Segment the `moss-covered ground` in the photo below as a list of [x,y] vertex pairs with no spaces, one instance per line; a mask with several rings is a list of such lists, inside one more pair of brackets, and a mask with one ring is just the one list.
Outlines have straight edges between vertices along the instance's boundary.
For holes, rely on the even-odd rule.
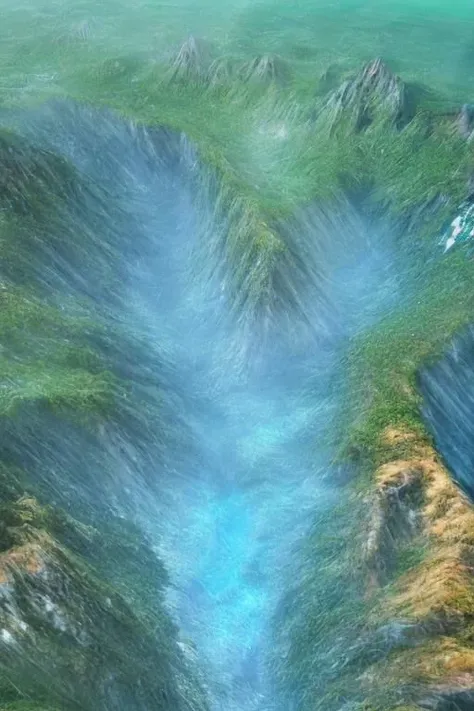
[[356,422],[349,435],[349,446],[362,449],[379,463],[388,456],[381,434],[389,426],[411,429],[420,433],[423,428],[421,423],[416,378],[419,368],[439,356],[455,334],[472,321],[473,305],[472,279],[474,275],[474,263],[467,257],[465,249],[427,264],[420,277],[420,284],[415,293],[382,323],[367,333],[355,338],[347,356],[347,366],[352,385],[352,404]]

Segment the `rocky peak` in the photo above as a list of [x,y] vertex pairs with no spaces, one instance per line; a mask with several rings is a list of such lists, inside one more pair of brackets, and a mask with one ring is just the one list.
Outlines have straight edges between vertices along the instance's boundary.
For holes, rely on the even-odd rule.
[[326,112],[332,113],[331,122],[333,126],[343,115],[349,115],[356,130],[361,130],[371,124],[378,114],[385,113],[392,118],[394,123],[398,126],[406,122],[407,112],[407,98],[404,84],[400,78],[393,74],[382,59],[378,58],[365,65],[361,71],[355,78],[347,80],[337,89],[330,96],[325,107]]
[[177,79],[182,78],[186,79],[203,77],[207,72],[210,61],[210,52],[207,43],[194,37],[192,34],[187,39],[182,45],[174,59],[171,66],[171,79]]
[[251,81],[284,83],[289,78],[289,71],[287,66],[283,59],[276,55],[263,55],[256,57],[252,60],[244,65],[241,70],[241,76],[244,81]]
[[234,69],[232,61],[226,57],[220,57],[212,62],[209,68],[208,75],[208,81],[210,86],[216,86],[229,83],[232,77]]

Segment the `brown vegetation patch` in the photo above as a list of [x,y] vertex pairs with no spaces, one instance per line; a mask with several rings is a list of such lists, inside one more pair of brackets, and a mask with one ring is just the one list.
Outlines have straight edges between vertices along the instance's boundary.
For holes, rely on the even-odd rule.
[[410,442],[416,441],[416,435],[409,431],[405,431],[392,427],[388,427],[382,435],[382,443],[389,446],[396,446],[401,443]]
[[35,575],[41,573],[45,566],[42,549],[39,544],[29,543],[17,548],[14,548],[0,556],[0,584],[5,584],[11,582],[15,571]]
[[451,622],[454,618],[474,615],[473,573],[474,569],[463,560],[465,552],[461,546],[455,546],[441,552],[438,556],[431,558],[404,576],[398,582],[396,595],[387,601],[387,611],[413,617],[418,620],[435,616]]
[[416,455],[412,457],[389,462],[379,467],[375,473],[375,491],[370,498],[369,528],[366,541],[365,559],[368,569],[368,588],[372,591],[377,580],[380,588],[387,580],[373,572],[387,566],[389,556],[395,557],[396,551],[406,544],[407,536],[416,535],[427,549],[427,554],[423,562],[399,577],[385,607],[385,613],[408,615],[418,620],[434,616],[474,616],[474,508],[452,481],[432,447],[418,440],[413,433],[388,428],[382,437],[388,446],[397,446],[402,442],[412,441]]

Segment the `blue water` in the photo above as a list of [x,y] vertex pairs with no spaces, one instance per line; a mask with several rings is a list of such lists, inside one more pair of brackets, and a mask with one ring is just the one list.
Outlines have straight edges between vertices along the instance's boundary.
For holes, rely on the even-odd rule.
[[[197,424],[200,439],[212,454],[212,469],[198,475],[199,485],[187,488],[170,518],[164,538],[169,542],[165,555],[177,586],[171,601],[183,634],[194,642],[208,671],[206,677],[213,680],[214,711],[289,711],[279,705],[267,665],[272,618],[298,564],[299,546],[317,513],[337,503],[339,494],[332,480],[335,443],[332,439],[335,419],[343,406],[341,360],[352,334],[374,322],[397,298],[398,284],[387,253],[389,241],[367,231],[361,243],[361,232],[354,231],[354,250],[344,255],[328,255],[334,329],[316,340],[302,356],[282,362],[269,350],[265,371],[237,383],[231,371],[220,381],[217,395],[219,414],[216,419]],[[213,350],[202,344],[209,370],[204,369],[199,378],[203,390],[212,385]]]
[[[269,682],[265,674],[267,626],[284,584],[284,566],[291,548],[301,538],[319,501],[329,501],[330,494],[318,480],[322,470],[304,468],[303,456],[296,452],[286,416],[267,407],[269,401],[241,392],[240,410],[235,411],[235,400],[225,404],[233,408],[232,417],[228,418],[226,434],[221,432],[228,448],[235,447],[240,456],[233,459],[233,472],[221,471],[221,477],[200,485],[199,498],[189,491],[187,500],[183,499],[178,538],[182,557],[175,569],[175,577],[180,583],[176,603],[181,628],[194,642],[211,671],[210,678],[218,680],[215,691],[217,709],[249,709],[268,708]],[[247,408],[244,427],[240,419],[245,399]],[[175,561],[176,545],[171,545],[170,565]],[[176,522],[169,528],[174,542],[177,526]],[[225,447],[221,466],[226,467]],[[239,485],[239,472],[245,485]],[[285,460],[285,451],[293,454]],[[263,419],[265,408],[268,420]]]
[[229,324],[227,303],[216,295],[215,285],[193,282],[194,251],[211,227],[212,205],[203,204],[187,179],[186,141],[175,141],[173,151],[183,150],[182,155],[162,157],[166,144],[108,114],[58,104],[9,121],[73,161],[79,170],[121,200],[125,225],[113,225],[116,240],[127,239],[131,252],[125,255],[127,277],[123,283],[123,320],[147,335],[151,349],[165,340],[174,356],[175,376],[196,401],[185,414],[201,452],[185,470],[171,463],[158,497],[143,488],[137,478],[130,480],[130,495],[140,499],[139,520],[167,565],[172,580],[166,602],[180,629],[183,644],[196,648],[216,711],[281,711],[266,664],[272,616],[293,572],[298,548],[317,510],[333,505],[339,494],[331,478],[335,443],[330,439],[335,417],[343,406],[341,360],[351,336],[376,321],[398,297],[393,238],[386,226],[366,224],[349,204],[336,207],[334,218],[320,218],[316,208],[301,221],[310,247],[317,248],[326,273],[324,318],[319,318],[319,290],[309,297],[308,319],[312,327],[304,349],[289,342],[285,353],[269,344],[259,371],[246,373],[222,355],[228,347]]

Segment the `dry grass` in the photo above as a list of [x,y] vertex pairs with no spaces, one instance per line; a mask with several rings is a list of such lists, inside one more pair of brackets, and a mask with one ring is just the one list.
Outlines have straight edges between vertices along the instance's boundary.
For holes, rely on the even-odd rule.
[[[388,450],[392,449],[395,457],[401,446],[408,443],[413,456],[393,460],[379,467],[374,474],[374,490],[370,498],[370,526],[367,538],[367,596],[376,603],[368,617],[375,626],[400,622],[414,624],[420,636],[418,646],[411,648],[397,648],[385,658],[365,669],[357,680],[369,698],[377,700],[385,694],[399,696],[402,688],[418,689],[423,698],[433,698],[451,694],[455,690],[471,689],[474,685],[474,648],[471,644],[474,615],[474,509],[454,484],[432,448],[411,432],[390,428],[383,432],[381,439]],[[419,562],[387,583],[379,573],[376,565],[407,544],[402,530],[410,517],[409,511],[418,523],[412,540],[425,546],[426,554]],[[399,527],[393,525],[398,517]],[[413,703],[413,697],[404,700]],[[410,710],[418,707],[407,705]]]
[[[423,443],[417,443],[412,434],[390,430],[384,433],[384,440],[397,446],[402,438],[412,440],[417,455],[408,460],[392,461],[380,467],[375,474],[377,498],[386,501],[389,493],[403,488],[416,486],[420,489],[419,506],[416,514],[421,524],[421,533],[429,545],[429,555],[422,563],[399,578],[395,585],[395,594],[387,601],[386,613],[412,617],[418,620],[439,616],[448,617],[474,615],[474,511],[463,495],[452,482],[449,475],[438,459],[434,450]],[[380,521],[376,521],[376,528],[380,529]]]
[[473,568],[463,561],[465,551],[463,546],[453,546],[430,558],[413,571],[406,574],[403,579],[399,581],[397,594],[387,602],[387,611],[401,615],[421,621],[433,617],[452,622],[457,617],[470,616],[474,614],[474,587]]
[[4,585],[13,582],[14,574],[19,572],[24,574],[35,575],[41,573],[45,567],[43,547],[38,543],[28,543],[24,545],[10,550],[6,553],[0,555],[0,585]]
[[416,441],[416,435],[410,431],[406,431],[392,427],[388,427],[382,434],[381,439],[383,444],[389,447],[397,446],[402,443],[411,442]]

